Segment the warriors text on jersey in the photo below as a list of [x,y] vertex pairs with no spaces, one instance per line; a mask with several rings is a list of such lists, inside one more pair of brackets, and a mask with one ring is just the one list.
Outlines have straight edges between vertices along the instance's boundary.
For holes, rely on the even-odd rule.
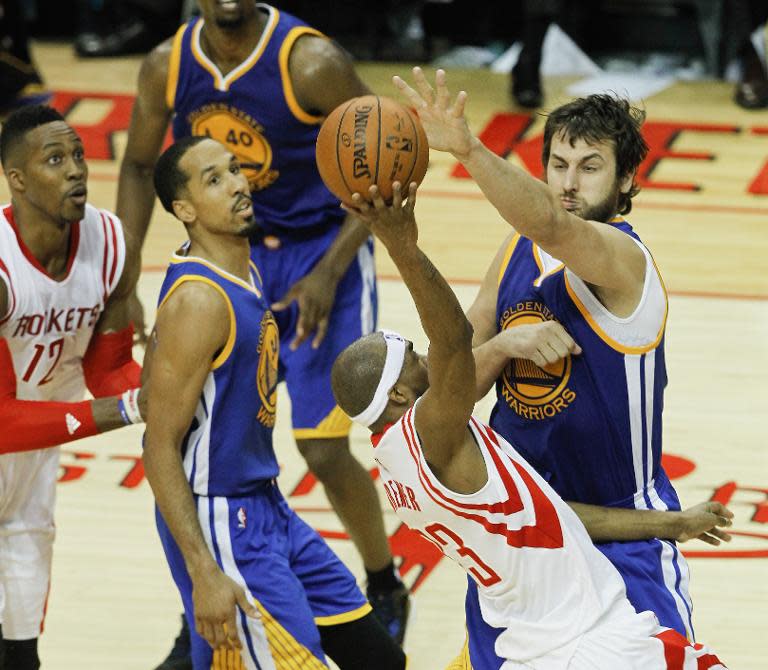
[[[667,301],[665,288],[651,255],[625,220],[618,218],[608,223],[633,238],[647,258],[642,296],[633,314],[625,318],[614,317],[597,299],[584,281],[530,240],[516,235],[509,244],[499,275],[496,315],[498,331],[552,319],[559,321],[583,350],[580,355],[571,355],[541,369],[528,360],[512,359],[497,382],[497,402],[489,422],[493,428],[519,448],[521,454],[565,500],[614,507],[665,510],[680,510],[679,499],[661,464],[663,392],[667,382],[664,347]],[[599,546],[624,576],[630,600],[638,610],[652,610],[664,624],[693,639],[688,566],[672,541],[649,540],[640,542],[604,543]]]

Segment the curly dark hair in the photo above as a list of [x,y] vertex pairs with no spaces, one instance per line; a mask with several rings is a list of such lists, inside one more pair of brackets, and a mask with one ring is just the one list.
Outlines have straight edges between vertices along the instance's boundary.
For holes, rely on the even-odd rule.
[[[648,147],[640,131],[646,115],[644,111],[631,105],[627,100],[611,94],[595,94],[574,100],[557,108],[548,115],[545,127],[542,160],[545,170],[550,156],[552,138],[556,135],[567,137],[573,146],[578,139],[590,143],[609,141],[614,143],[616,162],[616,175],[620,179],[634,172],[647,155]],[[631,199],[639,192],[640,188],[634,179],[629,193],[621,193],[619,199],[619,214],[628,214],[632,207]]]

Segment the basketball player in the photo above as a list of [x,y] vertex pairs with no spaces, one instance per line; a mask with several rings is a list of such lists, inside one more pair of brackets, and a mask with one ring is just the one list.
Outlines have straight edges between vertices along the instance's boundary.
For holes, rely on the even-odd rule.
[[[612,95],[593,95],[564,105],[550,113],[545,127],[543,157],[547,181],[542,182],[486,149],[471,133],[464,117],[465,91],[451,101],[444,71],[437,71],[435,92],[420,69],[414,68],[415,90],[398,77],[394,81],[418,110],[432,148],[451,152],[468,170],[491,203],[515,229],[501,247],[468,314],[474,329],[480,393],[496,380],[497,402],[491,417],[491,427],[516,445],[522,454],[566,501],[578,504],[578,512],[595,542],[624,577],[630,602],[640,611],[652,610],[662,623],[693,640],[688,566],[674,543],[679,537],[673,516],[659,515],[648,510],[680,510],[679,499],[661,464],[662,410],[666,373],[663,349],[668,296],[650,253],[625,219],[638,189],[634,176],[648,149],[639,131],[645,114]],[[539,335],[529,361],[505,355],[498,338],[514,339],[521,325],[534,326]],[[718,538],[706,535],[702,539],[715,543]]]
[[156,326],[147,355],[148,414],[144,456],[145,470],[157,501],[159,534],[190,623],[194,622],[192,657],[194,668],[325,668],[324,650],[341,668],[404,669],[406,656],[372,613],[352,574],[308,525],[289,509],[275,482],[279,470],[272,444],[280,342],[276,321],[265,298],[262,277],[250,259],[248,237],[256,225],[247,180],[234,154],[216,140],[192,135],[171,146],[159,159],[155,171],[156,190],[164,207],[184,223],[191,241],[173,257],[161,290]]
[[395,638],[402,641],[407,615],[407,592],[394,569],[375,488],[365,468],[350,454],[348,439],[350,421],[335,405],[330,387],[330,366],[342,348],[374,327],[377,305],[372,247],[365,228],[344,213],[321,181],[315,163],[315,141],[323,117],[347,99],[369,93],[344,52],[326,37],[276,8],[246,0],[200,0],[201,16],[182,27],[174,38],[159,45],[143,62],[118,189],[117,212],[129,229],[144,239],[153,206],[151,173],[170,121],[175,139],[189,135],[208,135],[224,143],[239,157],[249,181],[258,228],[252,238],[252,258],[265,276],[265,294],[272,305],[281,335],[280,378],[286,382],[291,401],[294,436],[311,472],[322,482],[329,499],[359,551],[368,576],[368,595],[376,611]]
[[354,420],[371,429],[374,453],[390,503],[402,521],[430,541],[468,572],[470,588],[467,600],[468,643],[458,667],[479,670],[522,668],[549,670],[648,670],[683,667],[682,658],[694,668],[724,668],[718,659],[699,644],[695,647],[674,630],[660,627],[651,612],[636,613],[628,601],[620,575],[596,548],[575,514],[505,438],[471,416],[476,396],[473,380],[475,373],[471,327],[450,287],[417,245],[418,234],[414,214],[416,187],[412,183],[406,203],[402,203],[399,185],[395,185],[392,207],[386,207],[375,187],[371,187],[372,208],[356,194],[354,200],[370,229],[385,246],[410,291],[430,343],[427,357],[414,353],[412,343],[393,333],[373,333],[352,344],[339,356],[332,369],[332,385],[337,402]]
[[[0,159],[11,194],[11,203],[0,206],[0,451],[0,619],[5,658],[4,670],[30,670],[38,668],[37,639],[42,630],[50,577],[54,524],[53,516],[59,459],[58,445],[142,421],[137,401],[141,370],[132,358],[132,331],[128,316],[128,298],[136,279],[123,272],[127,249],[120,221],[110,213],[86,204],[88,171],[80,138],[55,110],[46,106],[24,107],[7,118],[0,134]],[[86,387],[97,399],[83,402]]]

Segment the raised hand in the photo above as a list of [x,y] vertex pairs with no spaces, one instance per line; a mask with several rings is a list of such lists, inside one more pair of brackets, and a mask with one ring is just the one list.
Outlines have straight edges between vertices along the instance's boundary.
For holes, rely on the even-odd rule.
[[414,182],[410,184],[406,199],[403,199],[402,188],[400,182],[393,182],[393,196],[391,205],[387,205],[382,198],[379,190],[375,185],[370,187],[369,192],[370,204],[364,200],[360,194],[355,193],[352,197],[354,207],[346,208],[355,213],[375,236],[381,241],[388,250],[415,246],[418,238],[418,233],[414,213],[417,186]]
[[467,95],[465,91],[460,91],[452,104],[445,71],[439,68],[436,73],[436,90],[432,88],[421,68],[413,67],[414,89],[398,76],[393,76],[393,83],[401,91],[416,110],[427,135],[430,148],[450,152],[459,160],[467,157],[475,143],[479,141],[472,135],[464,116],[464,111]]

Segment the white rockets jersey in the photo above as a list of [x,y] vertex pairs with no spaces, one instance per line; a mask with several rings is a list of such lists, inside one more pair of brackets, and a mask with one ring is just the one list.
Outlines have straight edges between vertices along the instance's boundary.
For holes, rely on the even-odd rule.
[[82,361],[97,322],[109,297],[119,282],[125,261],[125,244],[121,222],[112,213],[86,205],[84,219],[72,225],[69,257],[66,276],[59,280],[51,279],[20,238],[10,204],[0,207],[0,277],[8,287],[8,312],[0,315],[0,336],[8,342],[13,361],[19,399],[75,402],[83,399],[85,390]]
[[626,598],[624,585],[617,571],[593,545],[583,525],[573,511],[500,435],[473,417],[468,425],[485,461],[488,481],[476,494],[458,494],[444,487],[431,471],[422,452],[413,419],[418,403],[374,442],[374,453],[389,502],[402,521],[437,546],[444,554],[459,564],[476,583],[482,617],[487,625],[502,629],[494,644],[496,656],[515,662],[546,659],[537,667],[556,668],[565,667],[581,636],[597,625],[603,625],[610,616],[642,637],[654,633],[655,621],[649,614],[637,615]]

